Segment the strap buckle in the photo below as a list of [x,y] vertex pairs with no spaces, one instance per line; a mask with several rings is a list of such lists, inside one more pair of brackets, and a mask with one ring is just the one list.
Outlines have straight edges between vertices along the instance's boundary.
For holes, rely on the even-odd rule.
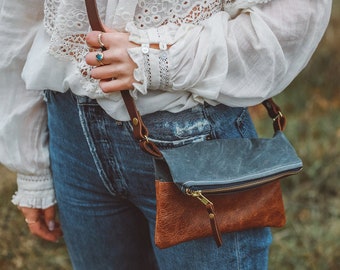
[[280,111],[279,110],[277,114],[273,119],[272,117],[273,122],[275,122],[280,119],[284,117],[283,113]]

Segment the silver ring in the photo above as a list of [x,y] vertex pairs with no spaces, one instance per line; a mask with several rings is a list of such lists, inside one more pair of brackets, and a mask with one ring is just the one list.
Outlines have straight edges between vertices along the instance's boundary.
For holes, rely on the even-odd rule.
[[38,220],[34,221],[30,220],[26,218],[25,217],[25,222],[29,225],[34,224],[38,222]]
[[105,48],[105,46],[101,39],[102,38],[102,34],[104,33],[100,33],[99,35],[98,33],[97,39],[99,44],[101,48]]

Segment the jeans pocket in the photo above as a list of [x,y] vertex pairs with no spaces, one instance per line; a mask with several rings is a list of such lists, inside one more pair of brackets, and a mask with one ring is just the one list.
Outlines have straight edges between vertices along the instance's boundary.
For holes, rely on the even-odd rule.
[[210,122],[206,117],[203,111],[203,107],[199,105],[194,108],[177,113],[173,113],[162,111],[144,116],[143,117],[144,122],[150,132],[149,139],[162,149],[178,147],[184,145],[209,139],[211,135],[211,126]]
[[244,109],[241,113],[236,120],[236,126],[240,134],[243,138],[248,138],[257,137],[257,134],[251,118],[249,113],[247,109],[245,107]]
[[44,101],[48,104],[55,102],[66,102],[64,101],[70,102],[73,104],[77,104],[77,99],[75,95],[69,90],[66,92],[62,92],[46,89],[43,91]]

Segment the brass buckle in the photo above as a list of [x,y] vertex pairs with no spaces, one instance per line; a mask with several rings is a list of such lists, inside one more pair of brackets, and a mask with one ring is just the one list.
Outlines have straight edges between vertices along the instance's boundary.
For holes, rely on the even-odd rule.
[[281,111],[278,111],[278,114],[272,119],[273,121],[274,122],[278,120],[278,119],[283,117],[283,115]]
[[147,142],[145,143],[149,143],[149,139],[147,135],[144,135],[144,140]]

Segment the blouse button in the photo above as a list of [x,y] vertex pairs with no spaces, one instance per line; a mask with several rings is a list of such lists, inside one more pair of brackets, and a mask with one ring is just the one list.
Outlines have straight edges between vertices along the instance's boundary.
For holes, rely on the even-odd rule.
[[149,44],[143,44],[142,43],[141,50],[143,54],[148,54],[149,52]]
[[160,50],[164,50],[163,51],[167,50],[167,44],[163,42],[160,42],[159,45]]

